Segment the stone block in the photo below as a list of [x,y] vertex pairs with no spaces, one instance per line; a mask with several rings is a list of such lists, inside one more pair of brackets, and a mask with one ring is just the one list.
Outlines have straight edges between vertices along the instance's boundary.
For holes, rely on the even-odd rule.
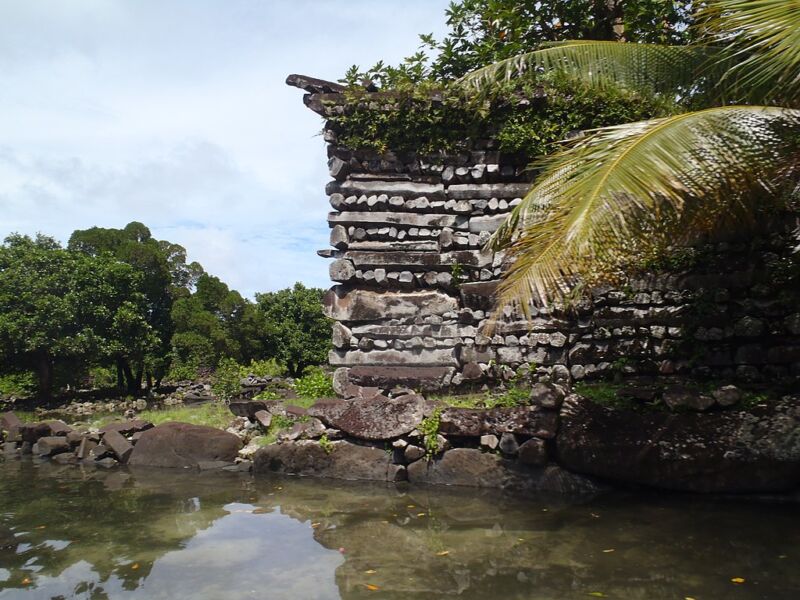
[[451,296],[437,291],[409,292],[379,292],[354,289],[343,286],[336,286],[327,292],[324,300],[326,315],[338,321],[370,321],[422,317],[444,314],[458,309],[458,301]]

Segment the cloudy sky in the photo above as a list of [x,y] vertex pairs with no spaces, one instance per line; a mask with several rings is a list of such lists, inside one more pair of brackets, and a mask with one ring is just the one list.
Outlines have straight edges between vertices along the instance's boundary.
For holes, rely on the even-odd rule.
[[13,231],[29,234],[46,233],[66,242],[72,230],[94,226],[121,227],[134,219],[147,224],[156,237],[185,245],[190,257],[246,295],[288,286],[297,281],[327,288],[327,262],[314,252],[327,246],[326,158],[319,117],[302,106],[302,91],[284,85],[286,74],[299,73],[335,80],[353,63],[366,67],[381,59],[395,63],[418,48],[417,33],[444,33],[444,0],[0,0],[0,238]]

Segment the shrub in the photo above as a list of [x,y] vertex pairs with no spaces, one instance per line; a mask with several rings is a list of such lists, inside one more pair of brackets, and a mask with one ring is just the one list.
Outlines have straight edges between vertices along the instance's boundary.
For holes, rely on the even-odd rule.
[[301,378],[295,381],[294,387],[297,394],[300,398],[313,399],[328,397],[335,395],[332,382],[332,378],[320,368],[308,368],[308,374]]
[[11,373],[0,376],[0,397],[8,397],[12,396],[19,397],[29,397],[33,395],[36,389],[36,382],[32,373],[28,372],[19,372],[17,373]]
[[241,368],[236,361],[230,358],[225,358],[220,361],[214,373],[212,380],[212,390],[218,398],[225,401],[229,400],[238,394],[240,390]]
[[240,375],[244,377],[251,375],[258,377],[280,377],[286,375],[286,370],[285,366],[279,364],[275,358],[260,360],[251,360],[249,365],[240,367]]

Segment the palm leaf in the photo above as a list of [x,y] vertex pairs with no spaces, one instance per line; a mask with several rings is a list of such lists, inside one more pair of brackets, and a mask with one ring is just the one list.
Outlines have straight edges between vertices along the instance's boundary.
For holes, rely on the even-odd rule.
[[697,17],[701,28],[705,30],[710,42],[727,45],[730,55],[739,61],[730,71],[727,78],[737,77],[740,83],[763,91],[765,100],[773,100],[796,106],[800,99],[800,0],[711,0],[706,8],[698,12]]
[[499,289],[500,306],[518,302],[524,311],[530,303],[544,303],[565,297],[582,278],[600,279],[613,273],[627,256],[661,240],[683,241],[713,229],[719,217],[736,211],[745,214],[752,213],[755,204],[745,205],[745,192],[756,188],[773,194],[785,175],[800,166],[800,111],[771,107],[733,106],[714,108],[666,118],[599,129],[561,153],[544,160],[545,174],[489,242],[494,249],[505,250],[513,261]]
[[717,82],[729,67],[722,48],[696,45],[682,46],[625,43],[604,41],[568,41],[547,44],[543,48],[516,56],[484,67],[466,75],[457,81],[459,86],[479,91],[489,90],[496,81],[513,79],[528,71],[561,71],[581,80],[600,86],[616,85],[651,93],[681,94],[698,86],[704,81]]

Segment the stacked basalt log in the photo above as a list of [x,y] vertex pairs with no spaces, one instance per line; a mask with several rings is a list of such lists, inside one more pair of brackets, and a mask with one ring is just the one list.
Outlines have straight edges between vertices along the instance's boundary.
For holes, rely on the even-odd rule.
[[[718,244],[715,259],[704,270],[632,281],[623,289],[596,289],[571,311],[560,313],[546,307],[531,308],[532,319],[524,319],[507,309],[488,335],[489,317],[496,314],[495,290],[506,264],[503,254],[485,250],[485,244],[530,188],[529,157],[503,154],[492,137],[465,141],[465,152],[430,155],[389,151],[384,153],[346,147],[340,141],[335,122],[327,120],[324,131],[332,180],[326,189],[333,212],[329,214],[331,248],[318,253],[332,260],[330,276],[336,284],[326,296],[326,313],[335,320],[330,364],[336,368],[335,389],[342,396],[356,395],[359,385],[388,390],[397,385],[424,391],[480,384],[489,379],[508,379],[533,369],[555,381],[576,380],[625,373],[733,378],[755,380],[800,377],[800,288],[777,281],[765,266],[776,256],[788,257],[794,244],[786,243],[786,233],[796,226],[796,215],[788,216],[779,235],[755,246],[752,240]],[[292,74],[286,83],[306,90],[305,104],[326,119],[343,114],[348,108],[342,85]],[[380,109],[381,92],[372,92],[376,108]]]

